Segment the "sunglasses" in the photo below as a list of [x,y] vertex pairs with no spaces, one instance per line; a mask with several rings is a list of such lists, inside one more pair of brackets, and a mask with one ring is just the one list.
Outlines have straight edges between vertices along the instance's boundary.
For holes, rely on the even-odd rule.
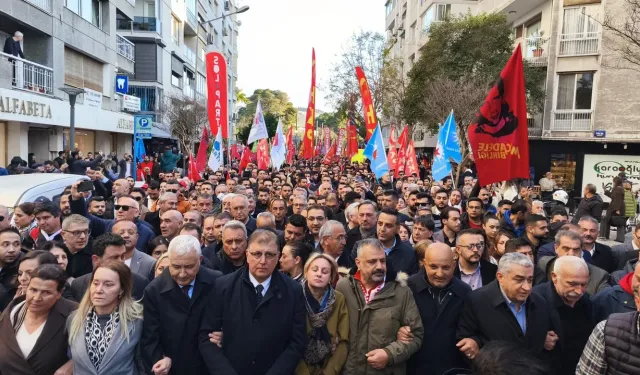
[[179,190],[175,189],[165,189],[165,192],[176,193],[178,193]]
[[129,209],[133,208],[132,206],[124,205],[114,205],[114,209],[117,211],[121,211],[120,210],[127,212],[125,211],[129,211]]
[[136,196],[133,198],[137,201],[140,201],[144,198],[140,196]]

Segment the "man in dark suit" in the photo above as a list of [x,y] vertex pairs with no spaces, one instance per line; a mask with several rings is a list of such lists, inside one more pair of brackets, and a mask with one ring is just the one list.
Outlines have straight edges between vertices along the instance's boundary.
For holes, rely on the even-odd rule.
[[[126,252],[125,241],[122,237],[116,234],[106,233],[97,238],[93,243],[91,259],[93,264],[94,269],[99,266],[101,262],[108,260],[116,260],[124,263],[124,256]],[[64,293],[64,297],[75,302],[80,302],[88,289],[92,274],[93,273],[89,273],[72,280],[71,287],[66,289]],[[136,300],[142,299],[145,289],[149,282],[147,278],[132,272],[133,284],[132,297]]]
[[226,223],[222,230],[222,250],[212,255],[210,259],[212,263],[212,268],[221,272],[225,275],[235,272],[246,265],[247,233],[245,226],[240,222],[236,220],[231,220]]
[[211,294],[215,280],[221,273],[200,266],[201,258],[200,242],[191,235],[179,235],[172,240],[168,249],[170,265],[163,273],[152,281],[145,290],[143,302],[144,308],[144,320],[143,333],[141,341],[142,359],[145,369],[152,369],[155,374],[166,373],[170,375],[209,375],[201,357],[198,352],[198,338],[200,321],[207,301],[212,298]]
[[249,216],[249,203],[248,198],[244,195],[236,194],[231,200],[230,206],[231,214],[235,220],[242,222],[245,226],[247,230],[249,237],[257,228],[256,221],[253,217]]
[[468,298],[458,323],[457,336],[459,350],[469,359],[474,359],[480,349],[490,341],[501,340],[510,342],[530,351],[545,363],[550,364],[551,354],[558,339],[556,332],[560,324],[553,318],[546,301],[536,294],[530,294],[533,282],[534,265],[526,255],[518,253],[510,253],[503,256],[500,261],[496,280],[470,294]]
[[[272,231],[258,229],[251,235],[247,252],[247,267],[217,280],[213,298],[209,298],[209,304],[202,320],[199,342],[200,353],[211,375],[289,374],[293,374],[307,348],[306,319],[305,301],[300,284],[285,276],[275,270],[279,256],[277,236]],[[222,331],[224,336],[221,348],[210,341],[209,334]]]
[[612,251],[609,246],[596,242],[598,235],[598,228],[599,224],[597,220],[588,216],[583,216],[578,222],[578,224],[582,230],[582,235],[583,249],[587,251],[591,254],[591,264],[604,270],[608,273],[611,273],[617,269],[617,265],[614,259]]
[[161,221],[160,217],[166,212],[172,210],[176,210],[178,201],[177,195],[174,193],[168,192],[163,194],[158,198],[157,205],[157,210],[153,212],[149,212],[145,217],[144,221],[151,225],[156,236],[161,235],[161,229],[160,227]]
[[344,250],[346,243],[346,232],[341,223],[335,220],[328,220],[321,228],[319,234],[320,242],[316,250],[329,255],[336,260],[340,267],[352,268],[355,263],[352,263],[350,254],[346,253]]
[[481,230],[475,229],[467,229],[458,233],[456,240],[456,244],[455,251],[458,255],[458,262],[454,270],[454,276],[460,279],[475,290],[490,283],[495,280],[496,276],[497,267],[489,262],[482,259],[482,254],[485,248],[484,237]]

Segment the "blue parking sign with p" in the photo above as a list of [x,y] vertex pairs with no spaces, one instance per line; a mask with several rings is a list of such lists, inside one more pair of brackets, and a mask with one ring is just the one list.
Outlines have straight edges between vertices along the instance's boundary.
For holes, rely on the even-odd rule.
[[152,128],[153,116],[149,115],[135,115],[134,118],[134,123],[135,131],[137,138],[144,139],[148,139],[152,138]]

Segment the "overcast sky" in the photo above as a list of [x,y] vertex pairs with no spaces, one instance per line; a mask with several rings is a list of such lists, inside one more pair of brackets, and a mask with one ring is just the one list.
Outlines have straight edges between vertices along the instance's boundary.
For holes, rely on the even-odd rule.
[[331,63],[341,51],[353,33],[362,30],[384,32],[385,13],[384,1],[376,0],[241,0],[239,5],[249,5],[251,10],[237,16],[243,25],[239,28],[238,49],[238,79],[237,86],[249,97],[255,89],[277,89],[287,93],[295,107],[307,107],[311,76],[311,50],[314,46],[316,51],[318,88],[316,106],[320,110],[331,110],[325,99],[325,93],[321,91],[323,82],[327,82]]

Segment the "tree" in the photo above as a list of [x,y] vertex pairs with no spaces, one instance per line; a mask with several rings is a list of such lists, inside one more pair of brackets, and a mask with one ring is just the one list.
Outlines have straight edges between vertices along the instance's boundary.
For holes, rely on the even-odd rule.
[[[379,115],[382,113],[383,95],[379,89],[386,51],[385,39],[382,34],[369,31],[362,31],[352,36],[342,53],[331,65],[332,74],[326,85],[326,98],[338,112],[347,112],[352,105],[355,110],[355,123],[364,132],[364,120],[359,86],[355,72],[355,67],[361,66],[366,76],[370,89],[375,112]],[[350,102],[355,99],[355,104]]]
[[[640,0],[624,0],[624,6],[618,5],[609,9],[611,9],[605,16],[602,22],[602,27],[611,33],[604,33],[604,39],[602,44],[617,54],[618,59],[613,61],[607,59],[605,64],[614,68],[628,69],[640,71]],[[625,14],[614,13],[612,12],[623,7]],[[585,17],[589,17],[596,22],[591,16],[585,15]]]
[[382,116],[391,122],[399,125],[406,122],[406,107],[405,107],[408,82],[405,71],[400,59],[395,59],[385,58],[381,75],[381,82],[378,89],[380,90],[383,102],[382,105]]
[[294,124],[296,120],[297,112],[286,93],[278,90],[264,89],[257,89],[248,99],[249,101],[245,108],[239,110],[239,123],[250,123],[255,115],[258,100],[260,100],[263,112],[264,113],[271,113],[282,118],[282,120],[285,125]]
[[[279,118],[278,116],[272,113],[264,113],[264,118],[268,133],[270,139],[275,135]],[[238,135],[238,139],[242,144],[246,144],[249,136],[252,125],[251,121],[247,126],[244,126],[239,129]]]
[[336,111],[334,112],[326,112],[322,113],[316,117],[316,124],[319,126],[326,126],[335,132],[339,132],[338,131],[339,126],[345,124],[346,116],[345,112]]
[[236,99],[238,103],[249,104],[249,99],[244,92],[240,89],[236,88]]
[[[453,90],[452,81],[473,91],[468,94],[455,90],[461,95],[470,95],[474,98],[476,93],[482,92],[486,95],[513,53],[514,47],[513,31],[504,14],[465,15],[447,19],[431,26],[429,33],[429,40],[423,48],[421,56],[409,73],[409,83],[406,94],[405,105],[407,120],[418,128],[434,133],[438,130],[437,124],[444,121],[448,113],[456,107],[454,97],[448,108],[433,112],[433,102],[442,102],[442,96],[449,97],[448,93],[426,90],[431,85],[443,85]],[[544,106],[544,81],[546,77],[546,69],[531,67],[525,59],[524,66],[529,114],[538,113]],[[455,113],[460,119],[457,123],[464,133],[470,123],[465,114],[462,118]]]
[[163,120],[162,123],[156,123],[155,126],[169,134],[179,142],[183,151],[194,152],[191,148],[192,144],[199,141],[202,133],[202,129],[208,121],[207,113],[207,109],[204,103],[199,102],[188,96],[176,96],[166,98],[164,104],[159,113]]

